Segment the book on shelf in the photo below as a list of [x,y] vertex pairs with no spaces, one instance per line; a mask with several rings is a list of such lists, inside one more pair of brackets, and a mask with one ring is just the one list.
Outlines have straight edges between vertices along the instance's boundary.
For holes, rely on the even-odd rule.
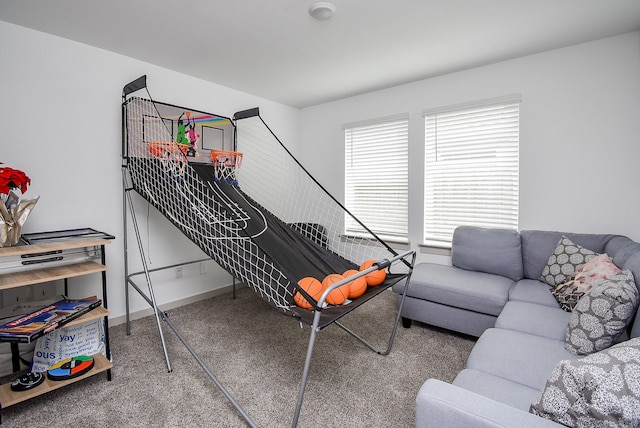
[[37,310],[21,316],[13,320],[0,325],[0,342],[16,342],[29,343],[55,329],[64,325],[101,305],[102,301],[94,296],[82,299],[70,299],[64,298]]

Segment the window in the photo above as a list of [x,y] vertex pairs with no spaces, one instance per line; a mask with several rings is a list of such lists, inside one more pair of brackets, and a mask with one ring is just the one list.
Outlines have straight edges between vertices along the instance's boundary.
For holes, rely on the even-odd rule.
[[[345,203],[347,210],[381,238],[403,242],[408,242],[408,115],[395,117],[344,126],[345,134]],[[350,236],[367,237],[371,235],[347,213],[345,220],[345,233]]]
[[424,243],[428,245],[449,245],[454,229],[459,225],[473,225],[487,227],[518,228],[519,160],[519,96],[512,96],[501,100],[468,106],[424,113],[425,130],[424,219]]

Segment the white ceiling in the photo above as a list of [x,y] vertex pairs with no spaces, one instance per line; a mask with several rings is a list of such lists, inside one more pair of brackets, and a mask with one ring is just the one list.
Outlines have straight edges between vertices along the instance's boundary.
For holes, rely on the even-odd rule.
[[0,20],[63,37],[118,53],[285,104],[300,108],[396,85],[640,29],[640,0],[331,0],[336,7],[335,17],[327,21],[315,21],[307,12],[313,0],[0,0]]

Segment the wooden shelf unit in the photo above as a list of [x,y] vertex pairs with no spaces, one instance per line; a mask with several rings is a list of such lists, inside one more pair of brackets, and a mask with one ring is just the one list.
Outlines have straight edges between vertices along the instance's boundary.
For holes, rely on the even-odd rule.
[[112,363],[101,354],[93,354],[94,362],[94,366],[90,371],[72,379],[59,381],[53,381],[47,378],[45,373],[45,379],[43,383],[27,391],[15,391],[11,390],[10,384],[0,385],[0,402],[4,408],[14,405],[51,391],[55,390],[99,373],[112,369]]
[[105,245],[109,244],[111,240],[100,238],[78,238],[39,244],[0,248],[0,259],[10,257],[31,257],[35,255],[58,254],[62,251],[94,247],[99,248],[101,263],[90,260],[57,265],[44,263],[40,266],[34,264],[25,266],[24,270],[15,270],[0,275],[0,290],[8,289],[41,283],[93,274],[102,273],[102,297],[103,305],[62,326],[67,327],[102,318],[105,324],[106,353],[107,357],[100,354],[93,355],[94,361],[94,366],[90,371],[72,379],[60,381],[53,381],[45,377],[44,382],[36,387],[26,391],[12,391],[9,383],[0,385],[0,408],[5,408],[43,394],[68,385],[80,380],[106,371],[108,380],[111,380],[111,355],[109,343],[107,297],[106,282]]
[[18,287],[79,276],[106,271],[106,266],[92,261],[87,261],[74,264],[30,270],[26,271],[8,273],[0,276],[0,290]]

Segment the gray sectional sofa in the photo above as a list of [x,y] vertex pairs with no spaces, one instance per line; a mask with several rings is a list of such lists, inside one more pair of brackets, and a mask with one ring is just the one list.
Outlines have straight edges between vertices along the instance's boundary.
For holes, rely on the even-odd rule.
[[[573,313],[561,309],[548,284],[541,279],[543,272],[548,276],[568,274],[547,266],[563,235],[577,245],[599,254],[607,254],[620,269],[633,273],[634,280],[630,281],[634,294],[640,282],[640,244],[624,236],[599,234],[582,234],[529,230],[519,231],[462,226],[455,231],[452,243],[452,266],[427,263],[416,264],[408,289],[402,313],[404,327],[409,327],[414,320],[479,337],[463,369],[451,384],[435,379],[428,379],[417,394],[416,427],[519,427],[558,426],[560,425],[530,412],[531,403],[540,399],[540,392],[545,389],[552,374],[563,359],[571,370],[571,365],[586,357],[572,353],[565,348],[567,329]],[[640,336],[640,317],[635,317],[637,300],[631,303],[633,314],[618,341]]]

